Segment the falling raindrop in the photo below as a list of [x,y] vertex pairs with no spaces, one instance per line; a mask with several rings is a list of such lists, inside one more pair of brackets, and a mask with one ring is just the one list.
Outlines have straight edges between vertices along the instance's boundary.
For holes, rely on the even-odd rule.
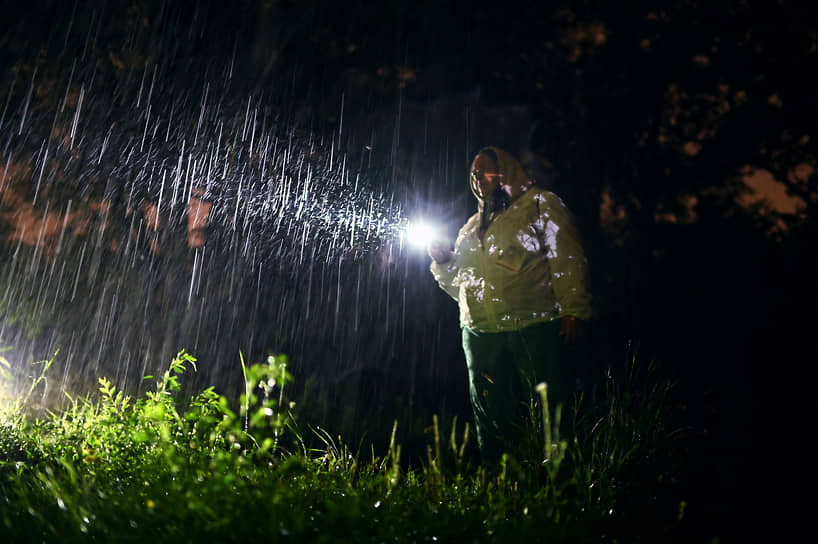
[[444,346],[441,338],[458,336],[456,310],[433,284],[423,248],[410,248],[403,235],[411,217],[429,216],[449,238],[469,212],[468,185],[450,181],[465,177],[467,152],[455,153],[450,142],[463,127],[442,117],[435,126],[424,109],[411,110],[405,101],[367,111],[354,111],[350,97],[341,93],[335,101],[337,128],[326,128],[303,120],[319,110],[318,104],[293,103],[286,80],[263,86],[243,83],[241,27],[211,47],[205,15],[190,16],[181,5],[164,5],[149,25],[133,24],[118,36],[129,36],[124,47],[105,31],[116,14],[77,7],[61,14],[66,30],[60,52],[39,60],[19,59],[20,70],[0,80],[5,95],[0,127],[13,127],[1,151],[0,220],[4,257],[0,267],[0,345],[9,347],[18,367],[56,353],[64,387],[92,386],[101,373],[134,393],[149,386],[141,376],[158,373],[178,350],[185,349],[200,358],[200,371],[189,378],[191,387],[214,384],[227,392],[240,390],[239,352],[256,362],[270,353],[288,353],[298,382],[316,401],[306,404],[316,416],[353,420],[364,413],[437,401],[450,383],[463,384],[459,346]]

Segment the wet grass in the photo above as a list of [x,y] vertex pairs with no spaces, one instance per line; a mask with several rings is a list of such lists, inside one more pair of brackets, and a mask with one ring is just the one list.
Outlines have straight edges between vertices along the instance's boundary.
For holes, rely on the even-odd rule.
[[286,397],[288,375],[285,357],[270,357],[265,363],[247,366],[242,363],[247,388],[235,406],[211,387],[190,398],[183,398],[180,383],[183,373],[195,367],[195,359],[182,351],[144,397],[132,399],[101,377],[97,394],[71,399],[67,407],[56,412],[32,413],[29,408],[48,369],[47,362],[25,395],[4,407],[0,429],[0,541],[9,542],[195,542],[207,538],[233,542],[255,539],[271,542],[653,542],[682,541],[685,504],[677,494],[674,456],[680,437],[668,421],[670,386],[661,383],[636,387],[635,365],[629,365],[620,382],[611,379],[602,398],[575,418],[571,440],[560,439],[550,413],[543,414],[549,425],[532,434],[530,441],[495,467],[478,466],[468,452],[476,448],[468,424],[432,419],[432,437],[424,459],[413,466],[404,459],[394,431],[386,452],[354,450],[329,432],[298,422]]

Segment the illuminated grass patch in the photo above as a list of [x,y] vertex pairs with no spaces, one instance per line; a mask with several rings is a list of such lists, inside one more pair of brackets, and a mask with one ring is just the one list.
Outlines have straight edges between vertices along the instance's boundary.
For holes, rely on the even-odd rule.
[[[67,409],[41,417],[26,416],[24,401],[5,408],[0,429],[0,536],[4,542],[65,542],[112,541],[194,542],[206,537],[235,542],[254,537],[268,541],[415,542],[598,541],[602,538],[662,537],[675,531],[679,523],[679,499],[657,502],[657,482],[669,476],[650,459],[661,457],[668,433],[656,419],[661,417],[667,390],[658,386],[650,390],[635,417],[612,387],[604,408],[570,441],[543,443],[557,433],[532,436],[532,448],[493,467],[474,466],[463,453],[471,445],[469,425],[433,420],[433,439],[424,462],[413,468],[403,459],[394,434],[386,452],[356,452],[324,430],[299,425],[294,416],[284,392],[290,379],[285,357],[270,357],[265,363],[243,367],[247,388],[235,407],[211,387],[189,399],[180,399],[180,377],[197,362],[182,351],[145,397],[132,399],[101,377],[98,394],[72,399]],[[627,479],[647,469],[650,481]]]

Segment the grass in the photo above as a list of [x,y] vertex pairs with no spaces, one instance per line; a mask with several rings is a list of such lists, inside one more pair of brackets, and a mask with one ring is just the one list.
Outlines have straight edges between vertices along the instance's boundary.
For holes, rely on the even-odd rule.
[[560,440],[547,409],[542,417],[548,424],[532,435],[531,444],[494,467],[478,466],[467,453],[476,447],[468,424],[432,419],[433,435],[425,460],[412,466],[402,458],[394,426],[388,448],[384,452],[354,450],[327,431],[301,424],[293,415],[293,405],[285,396],[290,377],[284,357],[269,357],[265,363],[243,366],[246,388],[235,406],[211,387],[190,398],[182,398],[180,380],[197,362],[182,351],[156,381],[156,388],[135,400],[101,377],[97,394],[71,399],[68,408],[34,415],[28,411],[51,363],[46,361],[27,393],[4,408],[0,421],[0,542],[194,542],[209,538],[233,543],[262,538],[265,542],[643,542],[672,541],[681,534],[685,503],[674,494],[672,452],[679,437],[668,424],[668,385],[650,384],[636,391],[636,365],[630,363],[621,383],[610,379],[604,398],[574,418],[571,441]]

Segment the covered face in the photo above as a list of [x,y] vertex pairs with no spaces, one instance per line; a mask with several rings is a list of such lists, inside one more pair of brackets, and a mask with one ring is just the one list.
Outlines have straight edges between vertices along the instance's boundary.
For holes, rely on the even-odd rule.
[[493,194],[500,184],[502,176],[499,171],[499,168],[493,155],[481,151],[474,159],[471,166],[470,175],[470,183],[473,194],[480,200],[485,201]]
[[487,147],[478,152],[472,163],[470,173],[470,184],[472,192],[481,204],[493,202],[499,190],[503,192],[508,200],[513,200],[533,184],[533,183],[520,164],[512,155],[496,147]]

